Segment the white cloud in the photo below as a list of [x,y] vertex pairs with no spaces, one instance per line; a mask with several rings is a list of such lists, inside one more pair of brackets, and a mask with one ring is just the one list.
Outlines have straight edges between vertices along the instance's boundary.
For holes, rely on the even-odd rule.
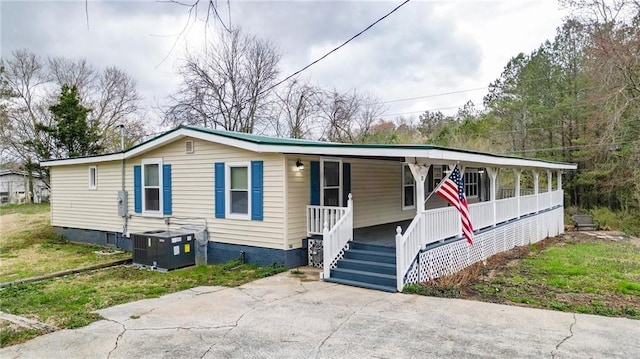
[[[352,88],[370,92],[385,100],[422,96],[486,86],[498,76],[509,59],[521,52],[529,53],[546,39],[552,39],[564,15],[554,1],[486,1],[422,2],[414,0],[349,44],[301,75],[324,87],[345,90]],[[86,24],[84,1],[69,2],[0,2],[1,23],[0,48],[3,57],[20,48],[27,48],[43,56],[83,57],[98,67],[113,65],[122,68],[136,79],[147,104],[151,106],[176,90],[180,80],[174,70],[187,49],[193,53],[202,47],[205,37],[202,23],[197,23],[185,31],[172,51],[176,38],[187,22],[187,7],[153,1],[89,2],[89,31]],[[231,18],[234,25],[258,36],[273,39],[283,54],[281,64],[283,77],[304,66],[353,35],[397,5],[398,1],[364,2],[346,2],[257,1],[253,2],[231,2]],[[387,104],[389,114],[463,105],[468,99],[481,104],[483,90]],[[224,2],[219,2],[223,18],[228,18]],[[206,37],[212,37],[218,27],[209,27]],[[442,111],[452,113],[455,109]]]

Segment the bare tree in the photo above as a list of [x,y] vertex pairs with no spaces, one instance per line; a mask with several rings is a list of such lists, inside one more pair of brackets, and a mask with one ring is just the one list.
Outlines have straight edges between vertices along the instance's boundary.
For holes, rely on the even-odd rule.
[[294,79],[289,81],[283,88],[275,94],[278,100],[274,106],[276,114],[272,117],[272,126],[276,134],[281,137],[297,138],[299,139],[312,137],[312,133],[317,124],[313,120],[318,118],[319,114],[319,102],[321,94],[321,90],[305,82]]
[[144,125],[143,119],[139,117],[138,104],[140,97],[137,92],[135,81],[123,71],[113,67],[100,71],[82,59],[51,58],[44,60],[28,50],[18,50],[13,52],[11,57],[1,59],[0,66],[3,70],[0,74],[0,80],[10,92],[10,96],[2,96],[3,115],[0,130],[0,143],[3,155],[13,160],[26,164],[32,161],[37,165],[38,161],[47,158],[59,158],[62,154],[58,152],[49,136],[37,128],[51,126],[53,120],[48,108],[57,101],[61,85],[77,86],[84,106],[91,109],[89,121],[99,126],[100,134],[100,145],[108,152],[120,150],[120,143],[116,128],[120,123],[126,126],[130,142],[141,138]]
[[383,107],[377,99],[369,95],[363,95],[354,90],[346,93],[340,93],[336,90],[326,93],[320,103],[322,120],[324,120],[324,125],[323,138],[329,141],[338,142],[354,143],[367,136],[370,131],[373,124],[378,120],[384,111]]
[[263,122],[263,114],[267,113],[266,109],[271,99],[271,88],[278,74],[279,53],[271,42],[242,34],[238,28],[229,32],[222,32],[216,41],[210,41],[203,54],[189,55],[180,72],[183,78],[183,87],[170,99],[175,103],[165,110],[165,123],[176,124],[191,124],[244,132],[253,132],[256,126]]
[[4,97],[2,101],[5,108],[6,122],[0,129],[0,136],[4,154],[8,157],[22,163],[26,163],[35,157],[35,150],[28,145],[27,141],[36,140],[52,149],[52,145],[43,134],[36,130],[36,126],[39,122],[50,126],[50,118],[46,104],[41,97],[47,93],[47,85],[49,81],[43,61],[33,53],[23,50],[13,52],[13,57],[9,60],[2,59],[0,65],[3,69],[2,80],[13,95]]

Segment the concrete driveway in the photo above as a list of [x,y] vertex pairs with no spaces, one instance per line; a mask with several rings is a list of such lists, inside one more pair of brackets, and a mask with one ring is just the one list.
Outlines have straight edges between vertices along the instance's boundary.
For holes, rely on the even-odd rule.
[[316,281],[317,271],[304,277],[285,273],[250,283],[237,288],[201,287],[149,300],[143,300],[106,309],[99,312],[105,319],[76,330],[61,330],[23,344],[1,349],[0,357],[5,358],[370,358],[494,357],[499,358],[629,358],[640,356],[640,321],[559,312],[460,300],[385,293]]

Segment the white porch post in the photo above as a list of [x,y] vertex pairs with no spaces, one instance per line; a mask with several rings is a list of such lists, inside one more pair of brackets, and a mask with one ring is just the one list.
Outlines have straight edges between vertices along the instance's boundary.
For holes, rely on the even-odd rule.
[[520,218],[521,214],[520,199],[520,182],[522,170],[520,169],[514,169],[515,181],[515,195],[517,199],[517,218]]
[[426,200],[424,188],[424,184],[427,178],[429,169],[431,165],[430,163],[416,164],[408,163],[408,165],[414,178],[416,189],[416,213],[419,214],[425,211],[425,201]]
[[539,197],[539,172],[537,171],[533,171],[534,181],[534,193],[536,200],[536,213],[538,212],[540,208]]
[[548,202],[550,202],[545,204],[545,208],[550,208],[554,205],[552,205],[553,200],[553,196],[552,191],[553,193],[552,186],[552,178],[553,174],[551,170],[546,170],[547,174],[547,192],[549,193],[548,198],[549,196]]
[[[562,184],[563,186],[562,177],[562,170],[558,170],[557,173],[557,190],[560,191],[562,190]],[[562,206],[564,205],[564,195],[560,196],[561,202],[558,204]],[[558,203],[554,203],[555,206]]]
[[557,173],[557,189],[560,190],[562,189],[562,170],[558,170]]
[[490,198],[492,203],[493,219],[493,223],[492,227],[495,227],[497,223],[497,206],[496,202],[497,198],[497,179],[499,168],[494,168],[489,167],[485,169],[490,179]]

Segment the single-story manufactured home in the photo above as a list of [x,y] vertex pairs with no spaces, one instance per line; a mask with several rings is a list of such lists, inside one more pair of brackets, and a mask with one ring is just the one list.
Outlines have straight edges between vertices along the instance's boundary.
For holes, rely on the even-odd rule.
[[[322,267],[325,280],[391,291],[401,290],[405,284],[445,275],[504,250],[561,233],[564,229],[562,171],[576,169],[576,165],[424,145],[347,144],[280,138],[224,131],[192,126],[181,126],[121,153],[47,161],[42,164],[50,167],[52,224],[57,232],[74,241],[116,246],[132,250],[131,235],[151,230],[172,230],[195,224],[207,231],[206,260],[211,264],[241,257],[246,261],[266,265],[276,263],[290,268],[308,264]],[[460,214],[439,197],[429,195],[455,164],[461,169],[475,235],[473,246],[461,239]]]

